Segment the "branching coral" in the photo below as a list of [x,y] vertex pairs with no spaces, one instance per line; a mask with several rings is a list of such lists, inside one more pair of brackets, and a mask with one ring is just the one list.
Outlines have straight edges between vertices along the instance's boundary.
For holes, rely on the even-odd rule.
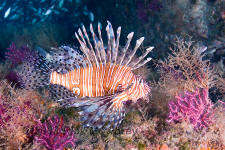
[[185,41],[182,39],[177,38],[176,44],[174,49],[171,49],[172,53],[168,58],[166,61],[161,61],[159,66],[161,74],[161,78],[160,79],[159,84],[165,91],[168,95],[174,97],[177,93],[181,93],[185,91],[194,92],[196,88],[206,88],[208,89],[215,85],[215,74],[213,74],[213,70],[214,71],[211,67],[209,62],[207,61],[202,60],[202,57],[200,53],[201,47],[200,48],[197,44],[196,46],[192,41]]
[[35,127],[33,133],[35,138],[35,142],[44,145],[47,149],[52,150],[62,150],[69,144],[75,147],[75,143],[76,139],[74,136],[73,131],[71,131],[63,126],[63,119],[61,116],[60,120],[58,116],[54,116],[52,119],[50,118],[43,123],[42,123],[39,121]]
[[180,124],[172,124],[165,129],[162,134],[157,137],[156,136],[157,141],[163,142],[167,144],[171,149],[182,149],[181,146],[184,148],[185,147],[188,149],[199,149],[204,146],[212,149],[219,150],[225,149],[225,130],[224,126],[225,124],[225,120],[224,115],[225,117],[225,112],[223,106],[220,102],[217,102],[214,106],[213,124],[210,125],[209,128],[200,130],[196,130],[193,125],[187,122],[183,122]]
[[209,98],[208,97],[208,90],[206,89],[197,89],[196,91],[191,93],[189,92],[185,92],[185,94],[183,95],[176,96],[176,101],[171,101],[169,104],[169,108],[170,110],[167,122],[185,121],[183,120],[185,120],[189,122],[196,128],[200,129],[205,127],[209,127],[212,124],[213,120],[213,105]]
[[218,75],[217,80],[219,82],[216,82],[216,86],[221,92],[221,93],[225,94],[225,78],[223,78],[219,76]]

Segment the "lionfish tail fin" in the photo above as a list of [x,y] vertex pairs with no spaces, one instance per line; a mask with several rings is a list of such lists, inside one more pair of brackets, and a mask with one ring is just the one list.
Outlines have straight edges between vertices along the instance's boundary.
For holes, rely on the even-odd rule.
[[[115,128],[120,124],[124,118],[125,114],[125,108],[122,103],[119,105],[117,101],[115,101],[118,97],[114,95],[110,96],[108,96],[93,98],[82,98],[80,99],[70,98],[58,101],[60,105],[60,106],[67,107],[78,107],[80,116],[82,117],[80,119],[84,127],[90,127],[94,129],[99,129],[103,128],[106,129],[111,128],[109,127]],[[121,107],[115,107],[119,106]]]
[[110,22],[108,20],[107,22],[108,24],[106,28],[107,38],[108,36],[107,47],[105,51],[101,33],[100,24],[98,24],[98,37],[95,33],[92,24],[90,26],[90,30],[92,35],[93,41],[94,44],[91,44],[90,40],[86,31],[86,29],[83,25],[82,30],[78,28],[78,35],[76,32],[75,35],[78,40],[80,44],[81,49],[86,56],[90,64],[94,64],[93,63],[97,65],[101,63],[105,64],[106,63],[118,64],[120,65],[132,67],[132,70],[136,69],[142,66],[151,60],[150,58],[143,60],[154,47],[151,47],[147,48],[145,53],[139,57],[136,61],[132,61],[134,58],[137,51],[144,40],[144,37],[142,37],[136,41],[136,44],[133,50],[130,51],[129,54],[127,52],[129,48],[134,32],[129,33],[127,37],[127,41],[125,46],[121,49],[120,55],[118,55],[120,46],[119,45],[120,36],[121,32],[121,27],[118,27],[116,33],[116,38],[115,36],[113,28]]
[[26,89],[34,89],[47,85],[49,85],[50,79],[51,68],[49,63],[41,56],[40,56],[29,62],[24,62],[21,69],[18,73],[20,77],[20,82],[22,86]]

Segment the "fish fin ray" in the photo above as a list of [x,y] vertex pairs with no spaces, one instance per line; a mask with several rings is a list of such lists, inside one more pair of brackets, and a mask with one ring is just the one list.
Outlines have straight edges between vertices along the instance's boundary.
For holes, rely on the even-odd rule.
[[56,48],[51,48],[57,52],[54,52],[50,61],[54,66],[54,70],[58,72],[63,74],[68,72],[72,70],[77,66],[81,64],[86,62],[83,55],[79,52],[78,48],[75,47],[75,48],[68,46],[63,46]]
[[[135,60],[133,60],[135,55],[143,41],[144,41],[144,37],[142,37],[136,41],[136,44],[134,48],[129,55],[127,52],[128,50],[132,39],[133,37],[134,32],[129,33],[127,36],[127,40],[126,45],[122,49],[120,53],[120,55],[118,55],[119,51],[119,43],[121,31],[121,27],[118,27],[117,31],[117,35],[116,39],[115,36],[113,28],[110,22],[108,21],[107,20],[108,25],[106,26],[107,40],[107,46],[106,51],[104,47],[101,34],[100,23],[98,25],[98,38],[97,36],[94,32],[94,30],[92,24],[90,25],[90,29],[95,47],[93,49],[93,47],[87,34],[86,30],[84,26],[82,28],[82,32],[79,28],[78,33],[79,34],[75,33],[75,34],[81,46],[82,50],[90,61],[91,63],[95,63],[98,66],[99,63],[107,63],[118,64],[123,66],[127,66],[133,68],[132,70],[136,69],[144,65],[151,60],[149,58],[143,62],[141,62],[145,57],[154,47],[150,47],[146,49],[146,52]],[[86,39],[84,38],[83,34],[85,35]]]
[[125,107],[123,103],[121,103],[120,107],[115,107],[117,102],[114,101],[117,97],[119,95],[117,92],[117,94],[106,96],[91,98],[89,97],[77,99],[71,98],[65,99],[65,101],[59,101],[60,105],[60,106],[67,107],[78,107],[79,111],[80,116],[81,114],[81,119],[80,119],[84,127],[91,127],[94,129],[106,128],[106,129],[110,127],[115,128],[121,123],[125,115],[125,111],[126,111]]
[[133,68],[131,69],[134,70],[142,66],[147,63],[146,60],[150,61],[152,59],[150,57],[143,61],[146,63],[141,62],[143,63],[140,62],[152,51],[152,49],[155,47],[150,47],[146,49],[146,52],[139,57],[134,61],[129,64],[129,67]]
[[23,88],[28,89],[34,89],[45,86],[50,84],[50,74],[52,70],[51,66],[42,56],[38,55],[35,59],[28,62],[24,62],[21,66],[21,70],[18,73],[18,74],[20,77],[20,82]]
[[49,86],[49,90],[50,96],[52,99],[57,101],[57,100],[69,98],[76,98],[77,95],[76,95],[71,91],[65,87],[61,85],[52,84]]

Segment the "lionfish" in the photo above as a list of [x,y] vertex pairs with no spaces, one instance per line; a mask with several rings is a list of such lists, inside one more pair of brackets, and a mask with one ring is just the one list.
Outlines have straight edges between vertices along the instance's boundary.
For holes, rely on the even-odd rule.
[[75,35],[80,45],[81,54],[78,50],[68,46],[63,46],[56,48],[57,52],[52,55],[48,53],[45,57],[41,57],[36,60],[24,64],[21,74],[25,88],[35,88],[47,85],[55,100],[63,107],[78,107],[84,127],[101,128],[117,127],[122,121],[125,115],[125,103],[130,100],[135,102],[139,99],[147,97],[151,90],[150,86],[139,76],[134,74],[132,71],[144,65],[152,59],[150,58],[144,59],[147,55],[154,47],[147,48],[143,55],[133,60],[136,52],[144,40],[144,36],[137,40],[134,49],[127,53],[128,49],[134,33],[132,32],[128,34],[126,45],[122,48],[120,48],[119,43],[121,31],[121,27],[118,27],[117,32],[117,37],[115,38],[114,32],[111,24],[109,21],[106,28],[108,41],[106,48],[105,47],[102,39],[100,22],[98,25],[98,37],[94,32],[92,24],[90,24],[90,30],[93,40],[92,44],[84,26],[75,33]]

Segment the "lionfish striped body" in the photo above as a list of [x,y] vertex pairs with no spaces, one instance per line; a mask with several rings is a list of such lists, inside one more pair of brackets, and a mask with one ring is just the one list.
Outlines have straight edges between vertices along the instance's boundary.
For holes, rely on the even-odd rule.
[[97,97],[102,96],[111,95],[115,93],[121,88],[126,86],[127,85],[131,85],[131,84],[134,79],[134,75],[131,71],[131,68],[117,65],[115,64],[107,64],[105,65],[101,64],[98,66],[95,65],[91,66],[80,66],[77,68],[65,74],[60,74],[55,71],[51,73],[50,82],[52,84],[56,84],[61,85],[65,87],[71,91],[76,95],[79,97]]
[[[50,67],[45,61],[37,61],[35,67],[31,65],[24,65],[30,69],[25,69],[21,75],[24,77],[30,77],[29,80],[24,79],[25,87],[37,87],[41,85],[50,85],[50,89],[55,87],[55,94],[62,94],[55,99],[62,107],[78,107],[80,110],[81,120],[85,126],[96,128],[101,128],[104,126],[107,128],[111,126],[115,127],[121,123],[125,114],[124,102],[131,100],[135,102],[139,99],[147,96],[150,92],[150,88],[147,83],[142,80],[139,76],[135,75],[132,71],[142,66],[152,59],[148,57],[146,60],[142,61],[153,48],[154,47],[149,47],[144,54],[133,61],[133,58],[137,50],[145,38],[141,37],[137,42],[133,50],[126,56],[127,51],[134,33],[132,32],[127,36],[128,40],[124,48],[119,52],[119,43],[121,28],[117,28],[117,38],[115,39],[113,28],[109,22],[106,28],[108,40],[108,45],[106,51],[105,49],[101,35],[100,24],[98,26],[98,38],[94,31],[92,25],[90,25],[90,32],[91,30],[94,46],[90,41],[84,25],[75,35],[80,44],[80,49],[84,55],[81,55],[72,48],[65,46],[59,48],[60,51],[66,51],[66,55],[56,54],[52,58],[52,63],[59,64],[56,66],[63,66],[68,71],[61,71],[64,69],[54,69],[54,67]],[[33,70],[37,70],[38,67],[39,72],[34,75]],[[30,80],[31,77],[36,79],[31,80]]]

